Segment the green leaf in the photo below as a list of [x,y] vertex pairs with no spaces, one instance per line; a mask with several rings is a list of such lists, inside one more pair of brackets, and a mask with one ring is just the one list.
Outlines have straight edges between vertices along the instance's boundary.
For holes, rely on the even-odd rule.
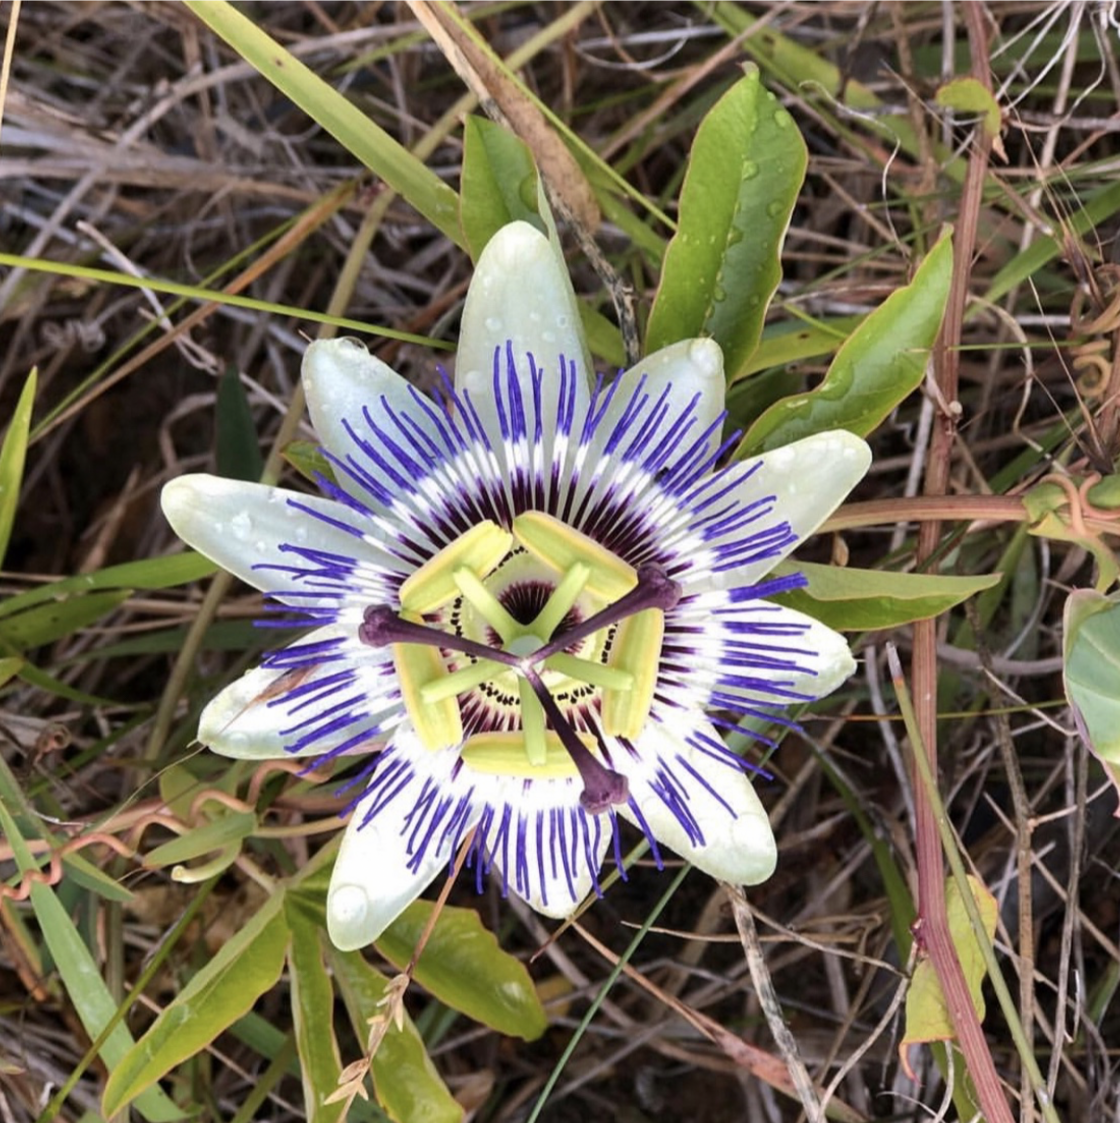
[[282,454],[285,460],[309,481],[318,485],[320,476],[331,482],[336,482],[333,467],[316,442],[296,439],[285,446]]
[[765,328],[761,339],[750,360],[736,377],[743,378],[771,368],[787,366],[834,353],[843,342],[864,320],[864,316],[847,316],[818,321],[799,321],[779,323]]
[[[502,1033],[533,1041],[547,1028],[547,1018],[527,970],[521,962],[501,949],[496,939],[472,909],[444,907],[416,968],[415,979],[445,1004]],[[420,900],[409,905],[376,942],[377,949],[398,968],[404,970],[435,906],[432,902]]]
[[111,612],[133,594],[127,589],[71,596],[57,602],[37,606],[13,616],[8,616],[0,620],[0,639],[18,650],[25,650],[47,644],[75,633]]
[[803,612],[838,630],[859,631],[889,628],[938,615],[976,594],[997,584],[1001,578],[1000,574],[965,576],[900,573],[804,563],[785,562],[774,569],[775,575],[800,571],[809,581],[807,588],[775,596],[773,600]]
[[284,892],[278,889],[260,910],[209,961],[163,1011],[141,1040],[130,1050],[107,1081],[102,1104],[105,1116],[113,1115],[176,1066],[199,1052],[252,1007],[258,998],[276,983],[283,969],[290,935],[284,913]]
[[[922,959],[915,969],[906,1000],[906,1028],[900,1051],[903,1056],[911,1045],[954,1040],[954,1024],[932,960],[927,957]],[[969,917],[965,909],[956,880],[951,878],[946,885],[945,897],[950,937],[957,954],[970,998],[980,1020],[984,1018],[985,1008],[981,987],[987,971],[977,934],[973,931]],[[989,940],[994,936],[998,914],[996,900],[979,881],[969,875],[968,882]]]
[[896,291],[857,328],[839,350],[822,383],[812,391],[787,397],[771,406],[750,427],[738,449],[738,455],[753,454],[778,447],[815,433],[840,427],[865,437],[903,400],[923,382],[927,354],[939,331],[949,289],[952,267],[952,242],[947,235],[929,252],[910,284]]
[[[62,979],[68,997],[91,1040],[96,1040],[117,1015],[117,1005],[104,982],[97,964],[70,917],[51,887],[41,883],[32,883],[30,899],[46,945]],[[151,1123],[166,1123],[183,1117],[183,1113],[160,1089],[151,1089],[136,1099],[136,1109]],[[123,1021],[118,1021],[101,1046],[99,1055],[110,1072],[116,1071],[134,1046],[132,1037]],[[20,872],[38,868],[14,819],[0,801],[0,833],[9,841]]]
[[24,664],[22,657],[16,656],[8,656],[4,657],[0,657],[0,688],[17,675]]
[[[185,862],[217,850],[228,848],[233,844],[238,844],[257,828],[257,818],[255,812],[226,810],[219,816],[193,828],[187,833],[157,847],[143,857],[145,866],[155,868]],[[239,845],[232,846],[231,862],[240,850]]]
[[[460,1123],[464,1111],[451,1095],[427,1053],[423,1040],[406,1012],[401,1028],[390,1027],[372,1060],[372,1075],[377,1101],[396,1123]],[[355,1033],[364,1046],[370,1030],[369,1021],[387,1013],[383,1003],[390,981],[377,971],[357,952],[343,952],[328,947],[328,958]]]
[[729,90],[706,115],[697,132],[680,198],[679,228],[666,251],[660,284],[649,320],[646,353],[693,336],[711,336],[723,349],[728,381],[740,377],[757,346],[766,312],[781,276],[780,251],[807,164],[807,150],[791,116],[762,85],[757,67],[749,64],[744,78]]
[[999,103],[992,91],[977,79],[969,77],[963,77],[947,82],[938,89],[935,99],[937,105],[982,117],[984,132],[990,137],[999,137],[1001,125],[1001,112]]
[[123,902],[132,902],[135,898],[135,894],[95,866],[79,853],[72,853],[63,859],[63,868],[67,878],[107,900]]
[[374,172],[456,245],[462,245],[455,192],[377,124],[225,0],[185,0],[195,16],[229,44],[235,51],[349,151],[357,160]]
[[306,1119],[313,1123],[333,1123],[340,1119],[345,1106],[343,1102],[326,1104],[326,1099],[337,1090],[342,1066],[333,1027],[334,991],[323,957],[322,939],[323,931],[318,919],[302,908],[294,897],[288,896],[285,912],[292,938],[289,953],[292,1010],[303,1085]]
[[216,434],[215,439],[217,472],[223,477],[254,482],[261,478],[264,462],[261,455],[254,421],[245,389],[235,366],[228,366],[219,381],[216,405]]
[[537,171],[528,148],[519,138],[508,130],[485,119],[469,115],[464,124],[464,143],[460,198],[460,220],[471,259],[477,261],[485,245],[500,227],[517,220],[527,221],[546,234],[546,229],[535,206],[537,187]]
[[218,569],[216,564],[198,553],[188,552],[124,563],[87,574],[77,575],[34,588],[0,602],[0,618],[12,615],[35,605],[60,599],[71,594],[103,589],[162,589],[189,583],[207,576]]
[[37,384],[37,368],[33,368],[28,376],[0,448],[0,565],[2,565],[10,539],[15,517],[23,475],[31,416]]
[[1076,724],[1086,744],[1101,762],[1110,780],[1120,794],[1120,602],[1115,595],[1108,596],[1087,589],[1074,591],[1067,599],[1064,610],[1063,673],[1066,696],[1073,710]]

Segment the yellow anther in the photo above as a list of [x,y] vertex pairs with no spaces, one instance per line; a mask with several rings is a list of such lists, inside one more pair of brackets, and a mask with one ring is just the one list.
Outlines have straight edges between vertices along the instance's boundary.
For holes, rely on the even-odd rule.
[[603,730],[607,735],[636,739],[648,718],[653,698],[664,633],[664,613],[656,608],[636,613],[620,622],[614,636],[609,665],[632,675],[632,686],[624,690],[609,688],[603,689],[601,717]]
[[[543,761],[538,764],[531,763],[527,754],[524,734],[520,732],[483,733],[472,735],[465,744],[461,754],[465,763],[476,771],[496,775],[542,779],[557,779],[578,776],[579,772],[555,731],[545,730],[543,738],[545,752]],[[580,740],[593,752],[596,746],[593,739],[580,733]]]
[[637,585],[637,575],[633,568],[594,540],[544,512],[529,511],[515,517],[513,524],[513,533],[519,543],[531,554],[557,572],[566,573],[577,565],[587,566],[589,573],[585,589],[609,603],[616,601]]
[[455,580],[455,572],[460,569],[468,569],[480,578],[485,577],[505,558],[513,543],[513,536],[493,522],[487,520],[476,525],[442,549],[408,577],[400,588],[400,604],[405,611],[422,614],[431,612],[457,598],[461,592]]
[[447,679],[447,669],[437,647],[418,644],[391,644],[391,652],[405,707],[422,745],[429,750],[444,749],[460,743],[464,737],[458,701],[453,695],[436,701],[424,700],[424,687]]

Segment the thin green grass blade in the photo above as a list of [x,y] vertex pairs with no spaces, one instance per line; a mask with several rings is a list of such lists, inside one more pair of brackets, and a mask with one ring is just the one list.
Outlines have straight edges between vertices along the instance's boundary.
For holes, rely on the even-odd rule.
[[372,120],[225,0],[187,0],[187,5],[197,17],[329,133],[360,162],[377,174],[456,245],[463,246],[463,238],[459,225],[456,193]]
[[23,475],[30,425],[31,414],[37,385],[37,369],[32,369],[22,391],[0,450],[0,565],[2,565],[10,539],[15,517]]
[[[31,885],[30,899],[46,945],[63,981],[67,995],[90,1037],[95,1039],[116,1015],[117,1005],[101,977],[100,969],[64,907],[51,887],[41,882]],[[159,1088],[152,1088],[135,1099],[135,1107],[149,1123],[170,1123],[183,1117],[183,1113]],[[18,867],[24,872],[38,867],[14,819],[3,802],[0,802],[0,828],[12,847]],[[103,1043],[100,1056],[112,1073],[133,1047],[133,1040],[125,1024],[118,1024]]]

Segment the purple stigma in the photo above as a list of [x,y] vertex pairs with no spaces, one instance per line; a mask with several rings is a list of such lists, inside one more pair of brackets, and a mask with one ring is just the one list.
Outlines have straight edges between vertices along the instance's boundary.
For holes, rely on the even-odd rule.
[[487,659],[513,667],[520,666],[521,661],[518,657],[499,648],[491,647],[452,633],[404,619],[388,605],[371,605],[365,609],[363,621],[358,630],[359,640],[368,646],[378,648],[397,643],[414,644],[456,651],[483,659]]
[[621,598],[550,641],[535,652],[532,657],[535,663],[566,649],[571,645],[627,617],[648,609],[656,608],[666,611],[674,607],[680,600],[682,593],[681,585],[670,578],[663,567],[655,563],[646,563],[636,570],[638,584]]

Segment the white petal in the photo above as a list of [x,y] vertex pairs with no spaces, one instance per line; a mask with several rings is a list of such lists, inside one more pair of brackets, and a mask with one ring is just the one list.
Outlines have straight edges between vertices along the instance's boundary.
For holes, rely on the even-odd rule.
[[493,444],[498,448],[501,438],[494,393],[495,351],[499,351],[500,370],[505,375],[507,341],[512,347],[531,438],[536,422],[528,354],[543,373],[542,429],[546,437],[557,431],[561,358],[577,367],[575,417],[581,421],[589,398],[590,359],[584,343],[578,308],[570,280],[549,240],[526,222],[515,222],[500,228],[483,249],[471,281],[463,312],[455,380],[456,389],[467,392],[481,417]]
[[804,613],[761,599],[727,607],[724,593],[710,592],[697,597],[671,614],[657,696],[675,708],[735,709],[737,700],[745,711],[771,710],[826,696],[844,682],[856,669],[846,637]]
[[[661,403],[663,412],[660,421],[650,429],[647,439],[649,448],[657,448],[666,438],[671,439],[682,453],[719,419],[724,410],[725,384],[722,350],[712,339],[695,338],[677,342],[652,354],[618,376],[608,405],[588,447],[588,462],[593,464],[614,431],[619,420],[630,407],[636,392],[649,400],[647,408],[632,425],[632,431],[637,432],[649,411]],[[685,410],[692,421],[684,431],[669,432]],[[707,442],[712,451],[719,445],[720,432],[718,427]]]
[[613,825],[608,817],[590,815],[578,805],[582,784],[577,780],[543,780],[527,782],[521,778],[501,779],[487,795],[486,806],[478,826],[489,859],[500,873],[503,892],[512,890],[537,912],[552,918],[568,917],[582,900],[598,886],[598,873],[613,835]]
[[[314,631],[273,657],[272,665],[255,668],[234,681],[207,704],[200,718],[198,740],[214,751],[233,758],[264,759],[318,755],[365,740],[384,739],[385,730],[400,721],[401,708],[389,649],[377,650],[361,645],[331,626]],[[313,662],[319,652],[323,661]]]
[[[744,770],[719,762],[680,741],[655,724],[649,724],[635,747],[637,756],[626,759],[622,753],[614,760],[615,767],[628,776],[632,799],[653,836],[709,875],[732,884],[748,885],[760,883],[772,875],[778,856],[769,820]],[[641,828],[642,824],[632,809],[623,805],[618,813]],[[694,722],[698,730],[709,729],[707,723],[700,719]]]
[[356,950],[376,940],[386,928],[441,872],[449,870],[457,847],[477,819],[469,788],[450,780],[450,768],[458,755],[457,749],[430,753],[415,743],[415,738],[403,734],[379,761],[367,795],[358,806],[348,824],[332,876],[327,901],[327,924],[332,942],[342,950]]
[[[402,444],[408,443],[391,416],[406,416],[425,434],[439,445],[438,432],[421,406],[410,383],[369,352],[361,341],[348,338],[314,341],[306,350],[302,364],[302,377],[312,422],[320,442],[327,451],[342,460],[356,451],[354,442],[347,430],[345,423],[364,436],[370,436],[362,412],[368,408],[378,424]],[[370,501],[369,493],[344,473],[338,473],[338,483],[365,503]]]
[[[793,534],[785,545],[758,560],[752,560],[716,575],[713,584],[721,588],[754,584],[827,519],[865,474],[871,462],[870,448],[862,439],[844,430],[834,430],[813,435],[783,447],[743,461],[729,469],[744,478],[725,499],[737,501],[744,508],[761,497],[774,496],[772,515],[766,520],[768,524],[787,522]],[[713,538],[710,544],[718,546],[737,536],[733,531],[721,543]]]
[[[279,551],[281,544],[310,548],[400,571],[401,567],[370,538],[369,520],[361,514],[331,500],[249,482],[231,480],[204,474],[181,476],[165,485],[160,496],[163,511],[172,527],[183,540],[250,585],[267,592],[290,585],[288,577],[262,565],[292,565],[292,556]],[[353,534],[341,527],[353,527]]]

